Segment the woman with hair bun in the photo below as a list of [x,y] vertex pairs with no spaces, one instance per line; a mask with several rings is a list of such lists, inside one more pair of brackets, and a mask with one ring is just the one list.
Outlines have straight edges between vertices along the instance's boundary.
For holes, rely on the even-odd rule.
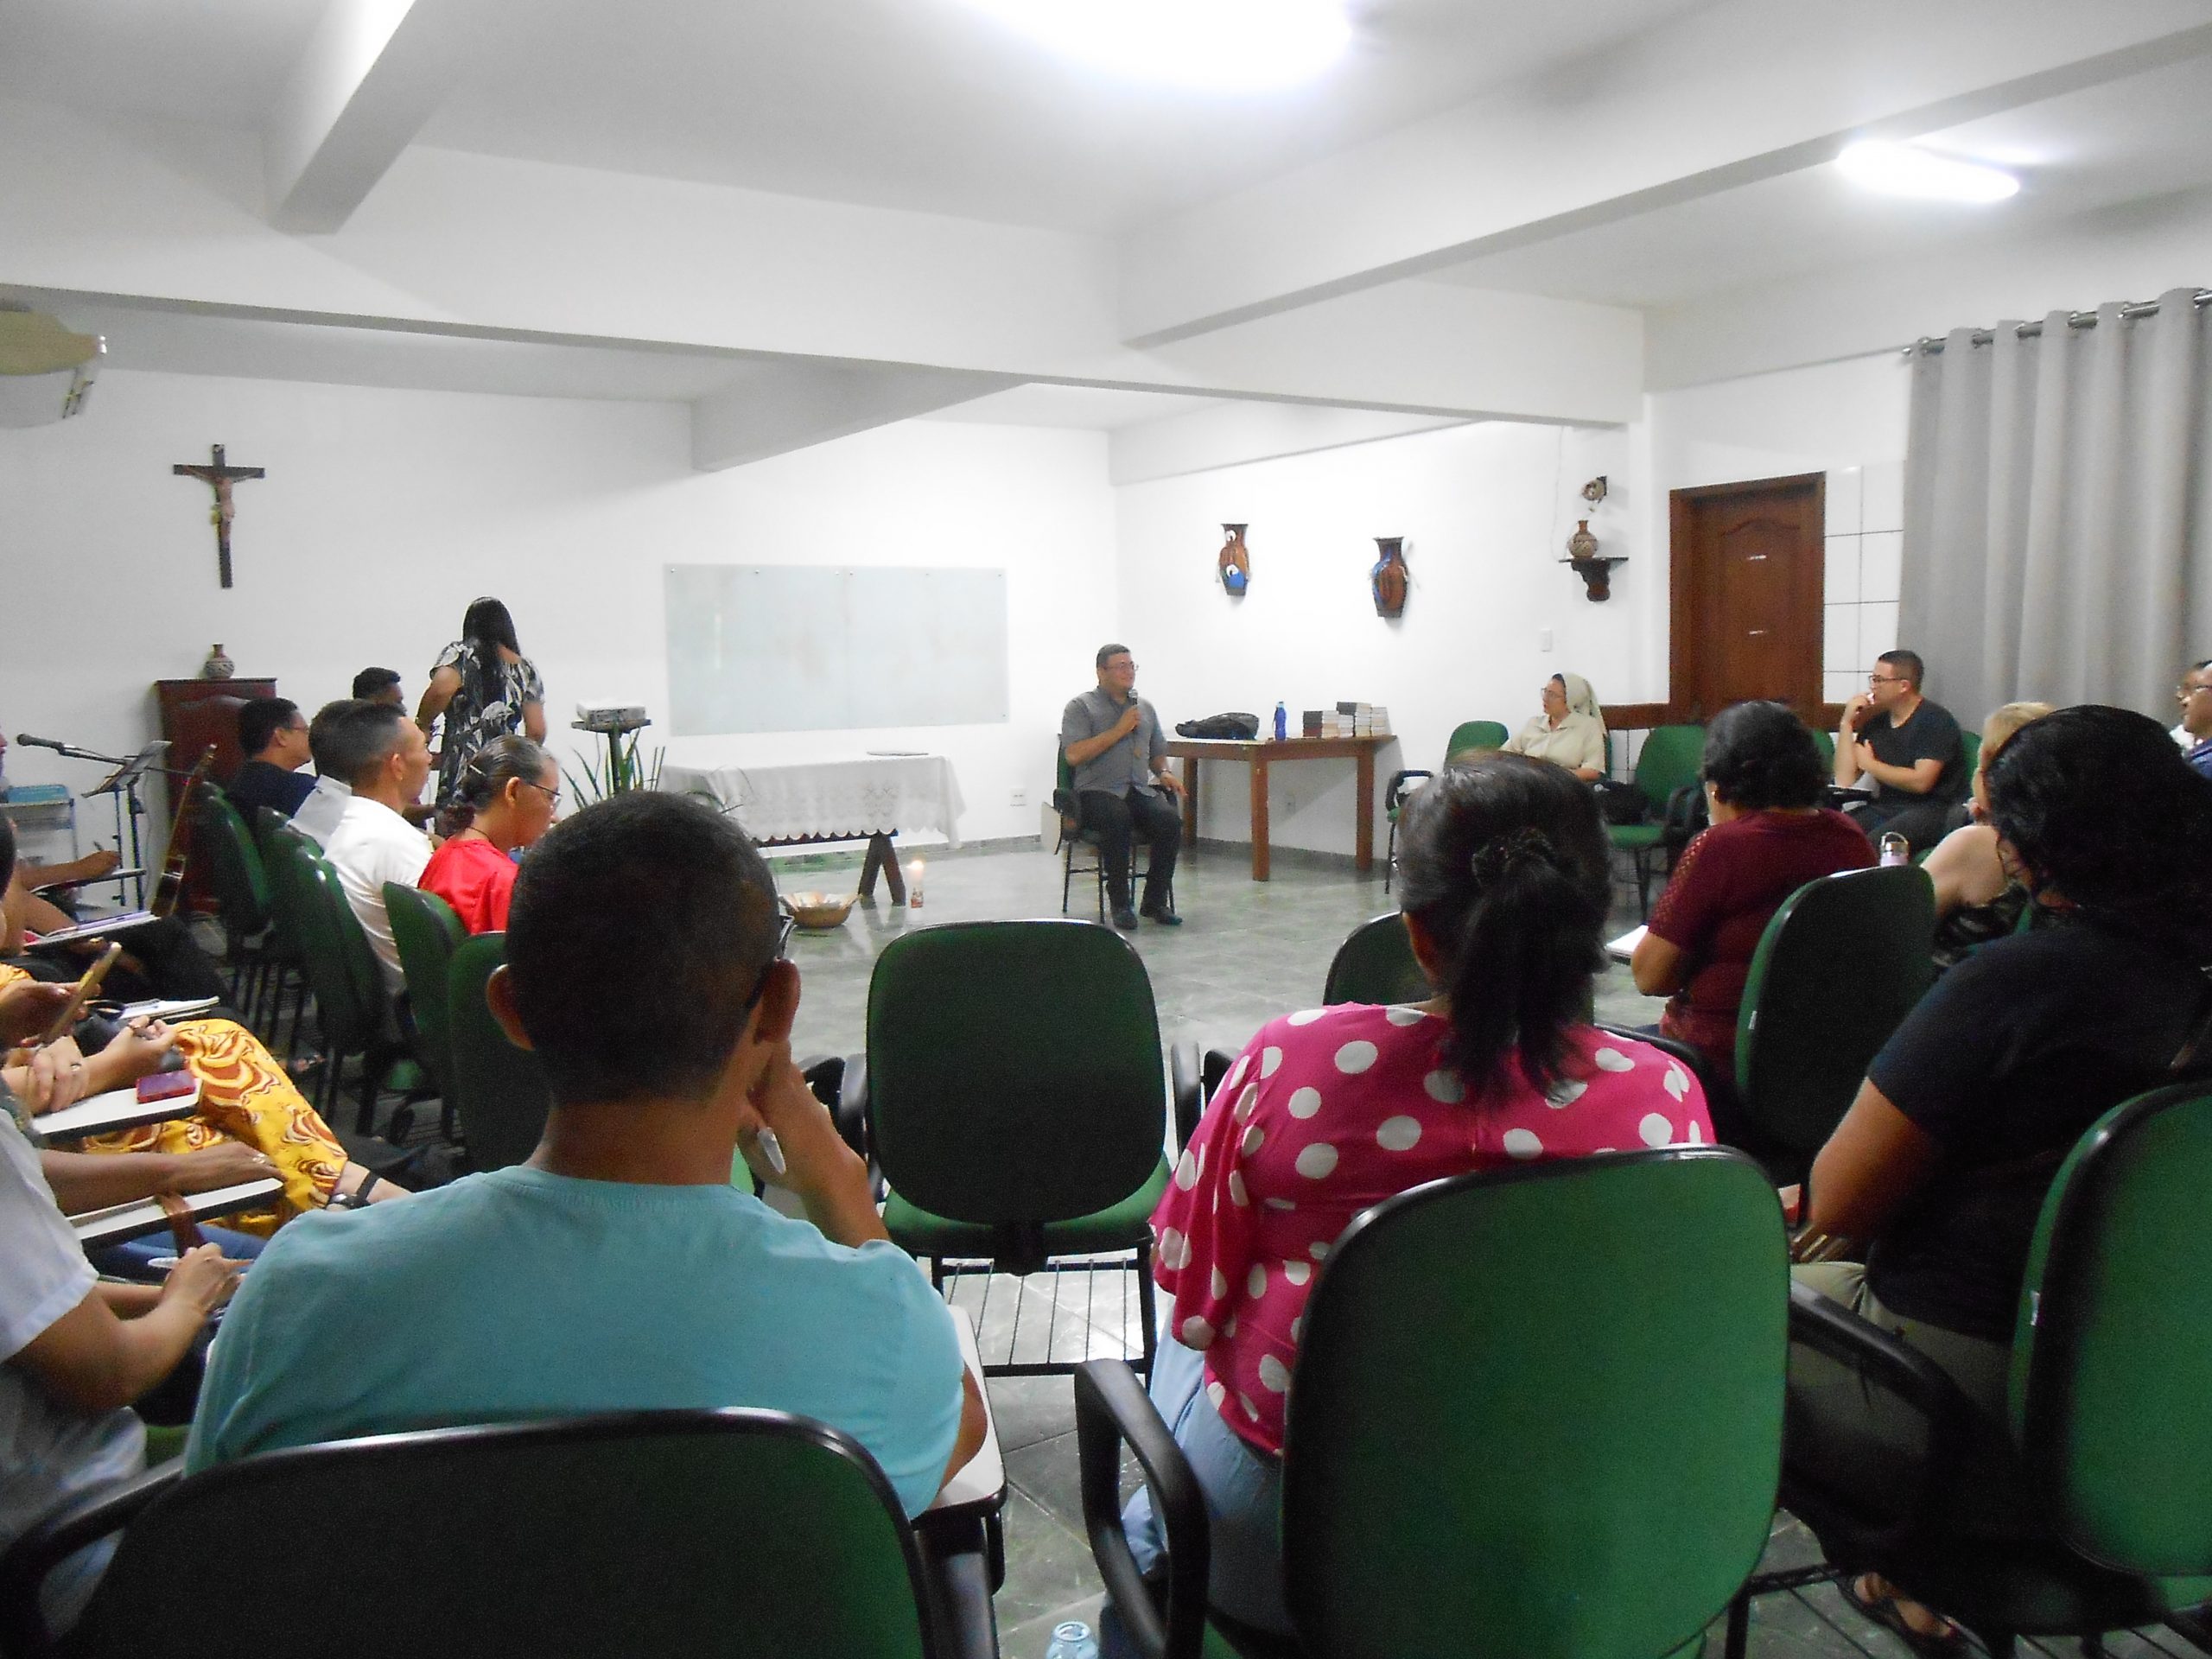
[[1769,921],[1784,900],[1802,886],[1827,874],[1872,866],[1877,856],[1866,836],[1846,815],[1818,806],[1828,776],[1809,730],[1785,704],[1749,701],[1725,709],[1708,728],[1701,771],[1712,824],[1686,848],[1630,960],[1636,988],[1646,995],[1671,996],[1659,1026],[1662,1033],[1699,1048],[1723,1077],[1732,1073],[1738,1011],[1751,959]]
[[[1155,1277],[1169,1302],[1149,1391],[1191,1461],[1211,1510],[1211,1599],[1224,1614],[1265,1630],[1290,1630],[1282,1596],[1278,1503],[1286,1404],[1307,1294],[1336,1238],[1363,1209],[1424,1182],[1527,1160],[1712,1141],[1712,1125],[1690,1071],[1654,1047],[1596,1030],[1586,1021],[1611,898],[1608,846],[1593,793],[1562,766],[1493,753],[1443,772],[1409,801],[1400,842],[1401,905],[1410,944],[1435,994],[1412,1006],[1345,1005],[1300,1011],[1265,1025],[1232,1065],[1193,1134],[1154,1217]],[[1127,1514],[1141,1562],[1157,1558],[1160,1542],[1141,1491]]]
[[512,855],[540,839],[550,826],[561,793],[558,767],[538,744],[524,737],[508,734],[480,748],[464,772],[457,795],[442,815],[441,829],[447,837],[425,866],[416,885],[450,904],[470,933],[505,931],[517,869]]
[[532,662],[520,652],[513,622],[506,607],[499,599],[486,595],[472,601],[465,613],[461,637],[440,653],[418,708],[416,721],[426,735],[442,716],[435,802],[442,810],[459,792],[466,770],[480,748],[503,734],[517,732],[542,745],[546,736],[542,681]]

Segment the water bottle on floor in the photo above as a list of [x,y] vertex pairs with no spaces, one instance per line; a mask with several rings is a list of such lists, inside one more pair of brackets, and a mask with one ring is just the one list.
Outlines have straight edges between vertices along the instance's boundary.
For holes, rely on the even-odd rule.
[[1053,1629],[1052,1642],[1046,1651],[1046,1659],[1098,1659],[1099,1646],[1089,1626],[1081,1621],[1066,1621]]

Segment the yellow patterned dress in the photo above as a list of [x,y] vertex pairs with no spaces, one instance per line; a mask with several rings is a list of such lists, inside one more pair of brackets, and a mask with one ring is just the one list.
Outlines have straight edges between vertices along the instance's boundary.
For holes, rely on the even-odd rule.
[[[264,1236],[291,1215],[321,1207],[348,1159],[342,1147],[272,1056],[252,1034],[233,1022],[201,1020],[176,1027],[176,1047],[201,1087],[197,1115],[86,1139],[79,1145],[83,1151],[183,1154],[212,1146],[227,1135],[270,1157],[285,1186],[284,1202],[276,1207],[225,1217],[225,1227]],[[23,971],[0,964],[0,987],[29,977]]]

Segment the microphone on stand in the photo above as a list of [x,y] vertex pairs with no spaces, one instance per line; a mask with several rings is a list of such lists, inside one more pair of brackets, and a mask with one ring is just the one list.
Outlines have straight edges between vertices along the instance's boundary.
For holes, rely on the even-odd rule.
[[70,747],[58,741],[24,734],[18,734],[14,741],[18,746],[43,747],[60,753],[67,753]]

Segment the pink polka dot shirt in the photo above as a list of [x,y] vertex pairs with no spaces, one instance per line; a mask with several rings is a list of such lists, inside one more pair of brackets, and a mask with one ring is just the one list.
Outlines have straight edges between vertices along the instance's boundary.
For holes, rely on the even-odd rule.
[[1440,1058],[1448,1022],[1411,1007],[1352,1005],[1297,1013],[1265,1026],[1231,1067],[1182,1155],[1154,1217],[1156,1281],[1172,1299],[1172,1334],[1204,1355],[1209,1398],[1230,1428],[1262,1451],[1279,1454],[1305,1304],[1321,1262],[1353,1217],[1378,1201],[1432,1180],[1523,1160],[1712,1141],[1712,1128],[1700,1086],[1688,1069],[1653,1046],[1584,1027],[1573,1033],[1568,1077],[1546,1098],[1519,1079],[1501,1098],[1470,1106],[1461,1078]]

